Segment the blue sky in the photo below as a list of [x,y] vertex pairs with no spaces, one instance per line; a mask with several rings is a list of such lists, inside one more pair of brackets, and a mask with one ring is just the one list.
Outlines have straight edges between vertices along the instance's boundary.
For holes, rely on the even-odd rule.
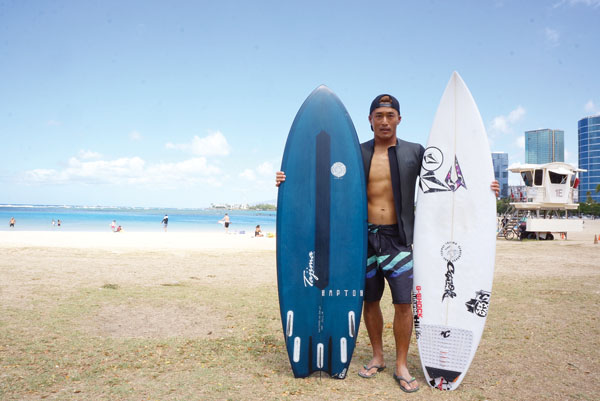
[[460,73],[477,101],[493,150],[508,152],[510,163],[524,161],[523,131],[541,128],[565,130],[566,161],[577,164],[577,120],[600,112],[600,0],[500,1],[401,1],[376,3],[365,1],[74,1],[0,1],[0,137],[3,145],[0,169],[0,203],[64,204],[122,206],[203,207],[215,203],[252,203],[276,199],[273,174],[279,168],[286,137],[298,108],[314,88],[325,83],[340,97],[352,117],[361,142],[372,136],[367,119],[370,101],[380,93],[392,93],[400,100],[403,118],[398,136],[425,145],[440,97],[454,69]]

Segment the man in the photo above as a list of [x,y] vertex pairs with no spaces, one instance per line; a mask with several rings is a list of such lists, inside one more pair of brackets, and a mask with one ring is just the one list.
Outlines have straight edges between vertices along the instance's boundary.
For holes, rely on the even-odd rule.
[[[411,293],[413,284],[412,261],[412,249],[414,218],[414,193],[424,151],[423,146],[401,140],[396,137],[397,127],[401,120],[399,103],[396,98],[386,93],[375,98],[371,104],[369,118],[374,135],[373,139],[360,145],[367,179],[368,224],[368,254],[364,298],[363,314],[373,353],[372,359],[357,373],[364,378],[371,378],[386,368],[383,349],[383,329],[384,325],[380,302],[384,289],[384,278],[388,281],[394,306],[393,330],[396,348],[396,361],[393,376],[403,392],[416,392],[420,387],[408,370],[407,357],[412,331],[413,320],[411,302]],[[280,185],[285,179],[285,172],[276,172],[276,186]],[[495,180],[490,187],[497,195],[499,191],[499,183]]]
[[164,230],[166,233],[167,231],[168,225],[168,221],[169,219],[167,214],[166,213],[161,222],[162,226],[163,224]]
[[226,213],[222,221],[223,221],[225,232],[228,233],[228,228],[230,224],[230,218],[227,213]]

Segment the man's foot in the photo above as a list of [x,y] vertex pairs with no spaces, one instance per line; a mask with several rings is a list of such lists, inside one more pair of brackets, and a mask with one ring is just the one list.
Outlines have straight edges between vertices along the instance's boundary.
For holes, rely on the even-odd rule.
[[370,365],[364,365],[362,369],[358,371],[358,375],[363,378],[372,378],[382,371],[386,368],[385,364],[381,363],[382,364],[374,363],[373,360],[372,360]]
[[408,369],[404,368],[397,371],[405,373],[402,375],[394,372],[393,377],[398,383],[402,391],[409,393],[415,392],[419,390],[419,385],[416,381],[416,378],[411,376],[408,372]]

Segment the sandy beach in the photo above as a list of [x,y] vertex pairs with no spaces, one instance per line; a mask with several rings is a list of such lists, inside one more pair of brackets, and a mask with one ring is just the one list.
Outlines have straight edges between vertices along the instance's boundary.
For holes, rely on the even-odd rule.
[[18,248],[27,247],[35,247],[114,250],[124,251],[149,250],[230,250],[234,251],[255,250],[275,250],[275,238],[261,237],[256,238],[249,234],[228,234],[221,232],[165,232],[161,231],[149,232],[99,232],[43,231],[2,231],[0,235],[0,247]]
[[[370,346],[363,325],[348,378],[342,381],[314,378],[299,381],[292,378],[282,337],[278,306],[275,261],[275,239],[220,233],[144,233],[38,232],[0,231],[0,400],[48,399],[240,399],[259,400],[282,399],[313,399],[327,391],[329,399],[390,399],[402,396],[388,371],[371,381],[361,379],[354,373],[369,358]],[[600,235],[600,221],[587,220],[581,233],[572,233],[567,240],[517,242],[498,238],[494,290],[484,337],[469,373],[458,391],[445,394],[431,389],[425,384],[414,339],[410,352],[410,367],[423,388],[411,399],[595,399],[600,389],[593,376],[600,366],[598,307],[600,300],[600,246],[593,243],[594,235]],[[391,326],[386,325],[385,340],[388,364],[393,364]],[[384,298],[386,323],[391,321],[392,312],[388,298]]]

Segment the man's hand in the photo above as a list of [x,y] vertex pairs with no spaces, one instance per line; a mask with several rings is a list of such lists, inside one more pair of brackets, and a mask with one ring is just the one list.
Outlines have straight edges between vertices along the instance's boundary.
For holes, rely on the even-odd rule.
[[279,187],[281,183],[285,181],[286,177],[284,172],[280,171],[279,171],[277,172],[276,173],[276,184],[275,182],[276,187]]
[[494,192],[496,197],[498,197],[500,192],[500,186],[498,181],[496,180],[492,181],[490,188]]

